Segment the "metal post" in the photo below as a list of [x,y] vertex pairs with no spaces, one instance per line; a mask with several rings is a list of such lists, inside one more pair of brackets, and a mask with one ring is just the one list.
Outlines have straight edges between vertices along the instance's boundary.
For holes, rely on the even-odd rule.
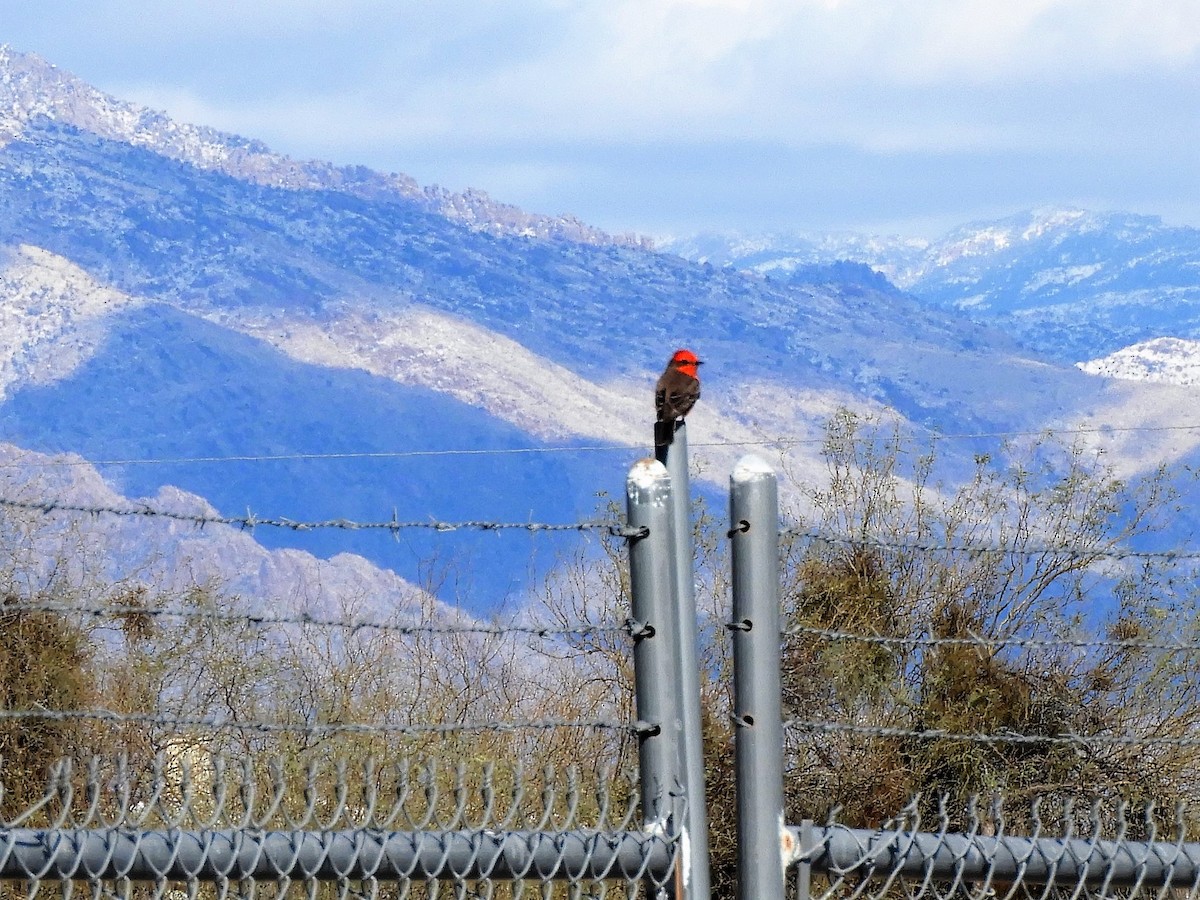
[[672,487],[672,513],[674,529],[674,599],[679,627],[676,633],[678,638],[680,708],[683,725],[683,781],[687,802],[685,813],[688,837],[687,874],[688,897],[694,900],[709,900],[711,892],[700,678],[693,536],[686,423],[679,422],[671,445],[657,449],[661,460],[664,456]]
[[791,854],[785,854],[784,843],[792,844],[792,834],[785,829],[783,802],[781,676],[777,485],[773,471],[759,458],[749,455],[740,459],[731,477],[732,563],[735,760],[737,792],[738,896],[742,900],[785,900],[785,874]]
[[[796,885],[796,900],[810,900],[811,894],[811,887],[812,865],[809,859],[810,853],[817,847],[814,835],[814,821],[810,819],[804,819],[798,831],[798,850],[799,862],[797,866]],[[785,867],[787,862],[785,858]]]
[[[683,725],[679,707],[678,619],[672,598],[674,577],[672,485],[666,468],[654,459],[643,459],[633,466],[627,480],[627,509],[629,526],[645,529],[645,536],[630,539],[629,549],[633,623],[636,707],[639,720],[649,727],[640,732],[639,757],[643,811],[647,828],[665,831],[685,829],[675,806],[683,787],[682,756]],[[685,860],[677,859],[677,872],[682,873]]]

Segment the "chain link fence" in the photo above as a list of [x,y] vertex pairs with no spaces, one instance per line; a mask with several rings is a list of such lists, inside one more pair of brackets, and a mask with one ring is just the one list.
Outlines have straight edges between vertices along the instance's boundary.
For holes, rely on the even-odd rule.
[[[732,603],[718,612],[723,631],[697,615],[686,475],[687,432],[680,430],[665,465],[643,460],[629,475],[626,517],[550,525],[507,523],[310,522],[209,516],[178,521],[187,527],[576,531],[600,536],[618,548],[613,580],[588,582],[596,604],[514,622],[242,609],[203,594],[154,603],[135,593],[107,599],[13,595],[0,608],[6,683],[0,711],[0,896],[309,897],[719,897],[883,900],[1183,896],[1200,894],[1200,818],[1192,814],[1200,735],[1200,642],[1194,630],[1170,628],[1200,553],[1137,549],[1081,531],[1068,542],[1028,528],[1017,537],[782,527],[774,473],[759,461],[744,459],[731,478],[727,583],[710,591]],[[155,510],[0,498],[0,507],[29,515],[156,516]],[[1070,612],[1099,586],[1129,603],[1103,629]],[[15,646],[52,651],[72,665],[39,669],[36,653],[16,659]],[[74,702],[75,678],[102,672],[87,704]],[[999,596],[1002,616],[986,619],[974,600]],[[696,621],[717,651],[696,659]]]
[[986,810],[973,806],[954,816],[945,807],[932,817],[921,816],[914,805],[883,828],[871,830],[830,823],[820,826],[808,821],[790,830],[797,881],[803,893],[813,898],[898,896],[916,898],[1077,897],[1194,896],[1200,888],[1200,844],[1185,841],[1192,830],[1180,809],[1174,822],[1165,825],[1152,809],[1133,814],[1122,806],[1114,812],[1097,806],[1084,810],[1066,809],[1046,818],[1037,810],[1009,822],[998,804]]
[[24,883],[31,897],[83,884],[92,895],[183,896],[209,885],[220,895],[275,896],[294,890],[311,895],[327,882],[339,895],[436,894],[440,881],[456,896],[492,896],[500,883],[520,896],[522,883],[559,884],[573,896],[604,896],[614,889],[622,896],[668,880],[676,848],[670,834],[641,830],[640,794],[635,778],[603,770],[526,771],[519,763],[446,764],[436,759],[367,760],[353,771],[346,763],[212,756],[193,746],[158,755],[148,767],[94,759],[87,766],[58,762],[45,791],[28,799],[0,821],[0,878]]

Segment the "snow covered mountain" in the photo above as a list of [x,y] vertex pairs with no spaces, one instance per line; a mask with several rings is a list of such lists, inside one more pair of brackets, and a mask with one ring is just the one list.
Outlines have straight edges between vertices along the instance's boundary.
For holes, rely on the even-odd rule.
[[1120,213],[1103,214],[1072,210],[1048,210],[1021,214],[1000,221],[963,226],[934,241],[843,235],[767,235],[756,237],[710,235],[669,242],[664,248],[688,257],[763,273],[795,271],[798,267],[844,260],[862,263],[890,278],[897,286],[938,307],[961,310],[978,322],[999,327],[1016,337],[1022,345],[1066,364],[1105,355],[1125,346],[1158,337],[1200,338],[1200,229],[1169,226],[1157,218]]
[[[451,195],[399,176],[290,160],[253,141],[187,125],[104,95],[35,57],[1,49],[0,65],[0,439],[38,454],[76,453],[93,463],[110,489],[135,498],[182,490],[223,513],[304,520],[570,522],[593,515],[597,492],[619,495],[630,463],[649,449],[653,380],[673,348],[692,345],[706,359],[704,399],[689,420],[699,485],[723,486],[733,461],[749,447],[776,457],[797,480],[819,479],[819,429],[830,412],[843,403],[944,433],[1047,428],[1097,417],[1128,421],[1184,402],[1166,388],[1148,396],[1023,349],[1002,330],[964,317],[961,303],[930,304],[899,290],[868,265],[840,263],[823,254],[750,272],[653,251],[644,240],[607,236],[572,219],[527,214],[474,193]],[[399,543],[383,532],[260,530],[253,537],[273,553],[289,547],[329,561],[348,551],[413,581],[431,566],[460,573],[441,594],[482,610],[513,593],[564,551],[544,535],[405,532]],[[878,246],[901,284],[929,250],[900,242]]]

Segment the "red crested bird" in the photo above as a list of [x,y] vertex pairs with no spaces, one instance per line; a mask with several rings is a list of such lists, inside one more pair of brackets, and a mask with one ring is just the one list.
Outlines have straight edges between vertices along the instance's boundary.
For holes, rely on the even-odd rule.
[[701,394],[697,367],[703,363],[691,350],[679,349],[674,354],[657,382],[655,399],[657,412],[655,435],[656,446],[669,445],[673,440],[677,422],[688,414]]

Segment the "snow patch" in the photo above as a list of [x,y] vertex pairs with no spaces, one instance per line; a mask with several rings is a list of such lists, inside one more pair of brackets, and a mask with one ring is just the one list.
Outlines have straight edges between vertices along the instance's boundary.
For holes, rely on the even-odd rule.
[[0,271],[0,400],[15,383],[45,384],[66,378],[91,356],[107,334],[106,321],[116,311],[143,303],[97,282],[82,269],[63,258],[37,247],[22,245],[11,253]]
[[761,458],[753,454],[747,454],[740,459],[734,468],[730,478],[733,483],[740,484],[775,475],[774,470]]
[[262,310],[252,313],[212,311],[209,320],[265,341],[302,363],[358,369],[401,383],[427,387],[483,409],[537,436],[548,439],[565,439],[579,436],[634,446],[644,442],[651,409],[649,402],[638,402],[625,390],[598,385],[527,350],[518,343],[465,320],[413,306],[393,313],[377,314],[351,309],[328,320],[318,321]]
[[1088,373],[1112,378],[1187,386],[1200,384],[1200,341],[1168,337],[1162,337],[1128,346],[1107,356],[1077,364],[1078,368]]
[[1174,464],[1200,450],[1200,429],[1180,428],[1180,424],[1194,422],[1197,397],[1195,388],[1170,384],[1121,381],[1114,381],[1102,404],[1090,410],[1087,417],[1062,424],[1066,429],[1079,431],[1081,442],[1101,455],[1116,477],[1126,479],[1152,472],[1160,466]]
[[1033,294],[1047,286],[1052,285],[1072,286],[1090,278],[1103,269],[1103,263],[1090,264],[1047,269],[1032,276],[1021,288],[1021,293],[1025,295]]
[[1009,247],[1012,242],[1012,235],[1005,227],[988,227],[981,229],[958,241],[942,246],[937,256],[933,261],[933,265],[938,267],[947,266],[961,258],[986,255]]

